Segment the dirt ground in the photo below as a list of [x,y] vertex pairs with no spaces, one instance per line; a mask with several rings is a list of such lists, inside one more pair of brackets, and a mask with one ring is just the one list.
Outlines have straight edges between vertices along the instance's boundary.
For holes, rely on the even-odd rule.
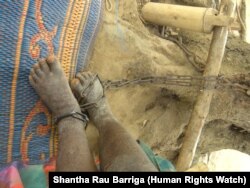
[[[103,22],[96,40],[88,68],[92,71],[97,72],[102,80],[115,80],[136,78],[144,76],[163,76],[167,74],[182,75],[202,75],[189,63],[188,58],[182,49],[175,43],[159,37],[159,31],[157,27],[148,24],[144,24],[139,17],[137,1],[133,0],[120,1],[118,0],[111,0],[111,6],[106,6],[103,15]],[[141,86],[137,85],[106,91],[106,95],[110,103],[112,111],[122,124],[136,139],[140,139],[152,147],[155,153],[165,157],[175,163],[180,149],[185,128],[188,123],[193,107],[195,100],[199,90],[191,87],[149,85]],[[212,103],[209,115],[206,122],[196,154],[196,158],[205,153],[218,150],[223,148],[236,149],[245,153],[250,154],[250,97],[243,93],[228,89],[216,91]],[[250,44],[244,43],[231,32],[228,42],[225,56],[221,70],[221,74],[228,76],[236,74],[247,74],[250,76]],[[191,51],[200,57],[202,62],[206,62],[211,39],[211,35],[180,31],[178,35],[182,37],[183,44]],[[91,125],[88,131],[92,147],[97,143],[96,138],[97,134],[92,134],[97,132]],[[188,1],[174,0],[168,2],[184,3]],[[213,6],[202,0],[203,6]]]

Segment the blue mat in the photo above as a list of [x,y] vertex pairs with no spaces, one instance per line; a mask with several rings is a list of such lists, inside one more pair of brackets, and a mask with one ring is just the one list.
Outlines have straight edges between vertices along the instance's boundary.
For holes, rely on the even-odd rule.
[[23,161],[32,164],[42,163],[51,158],[56,157],[57,147],[57,136],[55,128],[52,124],[52,117],[28,82],[28,77],[32,65],[40,58],[45,57],[49,54],[56,54],[61,63],[68,78],[72,78],[77,70],[83,69],[87,62],[93,41],[97,32],[102,10],[102,0],[22,0],[18,1],[0,0],[0,167],[1,167],[13,161]]

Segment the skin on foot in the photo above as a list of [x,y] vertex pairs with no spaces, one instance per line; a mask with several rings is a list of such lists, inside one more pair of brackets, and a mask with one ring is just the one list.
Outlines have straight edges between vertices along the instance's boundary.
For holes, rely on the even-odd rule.
[[96,75],[89,72],[81,72],[77,74],[76,79],[72,80],[71,85],[73,92],[80,101],[84,103],[98,103],[95,107],[88,109],[88,112],[92,121],[99,132],[100,155],[101,165],[101,170],[108,171],[157,171],[157,170],[137,143],[120,123],[116,119],[113,115],[106,100],[103,96],[103,88],[101,84],[99,79],[96,79]]
[[77,72],[76,78],[71,81],[71,87],[73,92],[78,100],[82,100],[83,103],[94,103],[99,101],[103,96],[103,88],[99,80],[96,75],[90,72],[79,72],[78,74]]
[[92,120],[97,120],[102,117],[99,117],[105,113],[111,113],[105,100],[103,87],[101,83],[96,74],[94,74],[90,72],[81,72],[77,73],[76,78],[71,81],[71,88],[78,101],[81,105],[92,103],[95,103],[95,105],[88,109],[87,110]]
[[57,117],[59,117],[70,113],[74,111],[80,112],[80,108],[78,103],[75,98],[71,90],[68,82],[66,77],[60,64],[57,60],[55,56],[50,56],[46,59],[41,59],[35,64],[31,70],[29,78],[30,83],[36,91],[42,100],[52,113]]

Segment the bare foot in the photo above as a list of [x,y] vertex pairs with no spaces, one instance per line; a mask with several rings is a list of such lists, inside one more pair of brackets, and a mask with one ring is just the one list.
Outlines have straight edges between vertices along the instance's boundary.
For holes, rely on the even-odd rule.
[[97,75],[90,72],[81,72],[77,73],[76,78],[71,81],[71,88],[78,101],[80,104],[82,111],[87,110],[89,114],[91,120],[95,122],[100,121],[108,115],[112,114],[109,108],[105,98],[104,95],[104,91],[99,79],[98,79]]
[[56,117],[59,117],[70,113],[74,111],[80,112],[80,107],[71,90],[68,82],[62,69],[60,64],[59,64],[54,56],[50,56],[46,59],[39,60],[39,62],[35,64],[31,70],[29,78],[30,83],[36,91],[46,105]]

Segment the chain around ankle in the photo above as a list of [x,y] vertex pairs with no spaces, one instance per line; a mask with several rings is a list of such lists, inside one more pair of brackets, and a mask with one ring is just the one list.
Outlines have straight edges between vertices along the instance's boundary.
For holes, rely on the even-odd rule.
[[77,119],[85,123],[88,123],[89,121],[89,119],[87,115],[83,113],[74,111],[68,114],[63,115],[59,117],[56,117],[54,122],[56,123],[54,124],[57,124],[62,120],[68,117],[73,117],[71,118]]

